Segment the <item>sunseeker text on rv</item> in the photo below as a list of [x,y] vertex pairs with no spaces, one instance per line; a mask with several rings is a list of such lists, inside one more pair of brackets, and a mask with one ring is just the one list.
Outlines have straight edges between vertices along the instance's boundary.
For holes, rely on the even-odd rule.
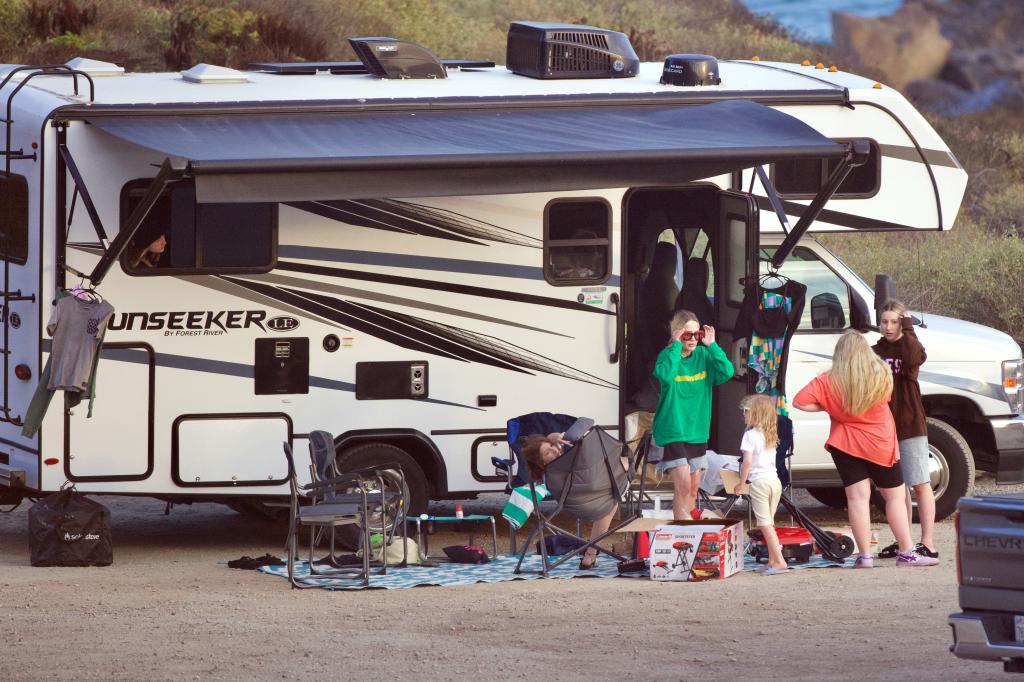
[[193,311],[131,312],[115,314],[109,325],[109,330],[182,330],[186,329],[197,330],[217,328],[225,332],[229,329],[242,329],[255,326],[266,333],[263,322],[267,317],[267,312],[259,310],[241,310],[225,311]]

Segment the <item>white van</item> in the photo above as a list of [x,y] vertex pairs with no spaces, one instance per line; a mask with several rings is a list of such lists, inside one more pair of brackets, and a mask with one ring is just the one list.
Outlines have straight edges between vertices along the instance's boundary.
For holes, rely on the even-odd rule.
[[[504,488],[489,459],[505,452],[505,421],[538,410],[588,415],[619,431],[646,377],[643,367],[658,344],[659,312],[694,294],[708,306],[721,343],[743,370],[742,340],[732,338],[744,284],[757,276],[763,249],[812,289],[833,293],[835,329],[801,329],[792,345],[789,386],[796,386],[824,367],[841,327],[871,328],[871,290],[805,234],[807,230],[950,229],[966,185],[966,174],[925,120],[897,92],[850,74],[799,65],[685,55],[641,65],[622,34],[589,27],[518,23],[510,31],[508,69],[473,61],[440,61],[418,46],[391,39],[354,40],[364,63],[258,64],[243,72],[203,64],[182,73],[125,73],[115,65],[76,59],[64,67],[7,67],[0,71],[0,104],[6,104],[4,173],[0,174],[0,242],[5,298],[0,451],[0,502],[44,494],[71,480],[83,492],[153,496],[172,501],[219,501],[248,511],[269,508],[286,492],[282,441],[299,442],[314,428],[334,432],[343,467],[395,461],[406,471],[412,506]],[[928,315],[921,336],[930,353],[925,386],[934,429],[938,487],[955,496],[970,490],[972,466],[996,469],[1007,482],[1024,476],[1024,422],[1020,417],[1020,349],[1000,333]],[[115,307],[103,342],[93,417],[55,398],[36,434],[22,424],[52,347],[45,327],[60,289],[92,288]],[[823,423],[799,416],[794,467],[799,484],[822,488],[838,482],[823,450]],[[738,410],[718,409],[711,447],[734,451],[742,428]],[[956,362],[954,334],[988,340],[983,362]],[[674,277],[681,256],[704,261],[711,286]],[[652,258],[664,239],[676,242],[668,278],[653,277]],[[742,376],[717,389],[718,408],[734,404],[750,389]],[[137,255],[161,235],[167,244],[150,268]],[[768,233],[790,224],[788,237]]]

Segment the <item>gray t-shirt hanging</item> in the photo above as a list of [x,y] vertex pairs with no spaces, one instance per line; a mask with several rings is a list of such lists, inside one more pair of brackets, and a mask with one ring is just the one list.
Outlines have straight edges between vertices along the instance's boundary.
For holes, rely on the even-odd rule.
[[58,300],[46,330],[53,336],[51,348],[51,373],[48,389],[82,392],[87,388],[90,374],[101,336],[114,310],[113,306],[105,300],[100,302],[86,301],[69,295]]

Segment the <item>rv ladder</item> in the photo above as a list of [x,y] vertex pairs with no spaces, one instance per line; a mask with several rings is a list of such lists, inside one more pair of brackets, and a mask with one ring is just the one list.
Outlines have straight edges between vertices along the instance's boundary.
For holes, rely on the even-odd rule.
[[65,65],[24,65],[16,67],[9,71],[0,83],[0,92],[19,73],[28,72],[12,90],[8,96],[5,109],[6,113],[5,117],[2,121],[6,128],[6,137],[4,150],[0,152],[5,158],[5,174],[10,176],[12,160],[23,160],[27,159],[36,160],[36,153],[26,154],[24,149],[12,150],[12,128],[14,121],[12,117],[13,100],[32,78],[39,76],[71,76],[73,80],[73,90],[75,95],[79,95],[79,87],[78,76],[84,77],[89,84],[89,102],[95,101],[95,88],[92,78],[85,72],[73,69]]

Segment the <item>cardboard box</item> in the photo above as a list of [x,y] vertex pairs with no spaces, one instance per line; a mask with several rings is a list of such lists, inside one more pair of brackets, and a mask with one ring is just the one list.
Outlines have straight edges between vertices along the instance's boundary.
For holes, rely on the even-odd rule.
[[697,581],[723,579],[741,570],[743,565],[744,526],[741,520],[726,519],[722,520],[678,520],[657,527],[653,534],[649,558],[651,579],[661,581]]

